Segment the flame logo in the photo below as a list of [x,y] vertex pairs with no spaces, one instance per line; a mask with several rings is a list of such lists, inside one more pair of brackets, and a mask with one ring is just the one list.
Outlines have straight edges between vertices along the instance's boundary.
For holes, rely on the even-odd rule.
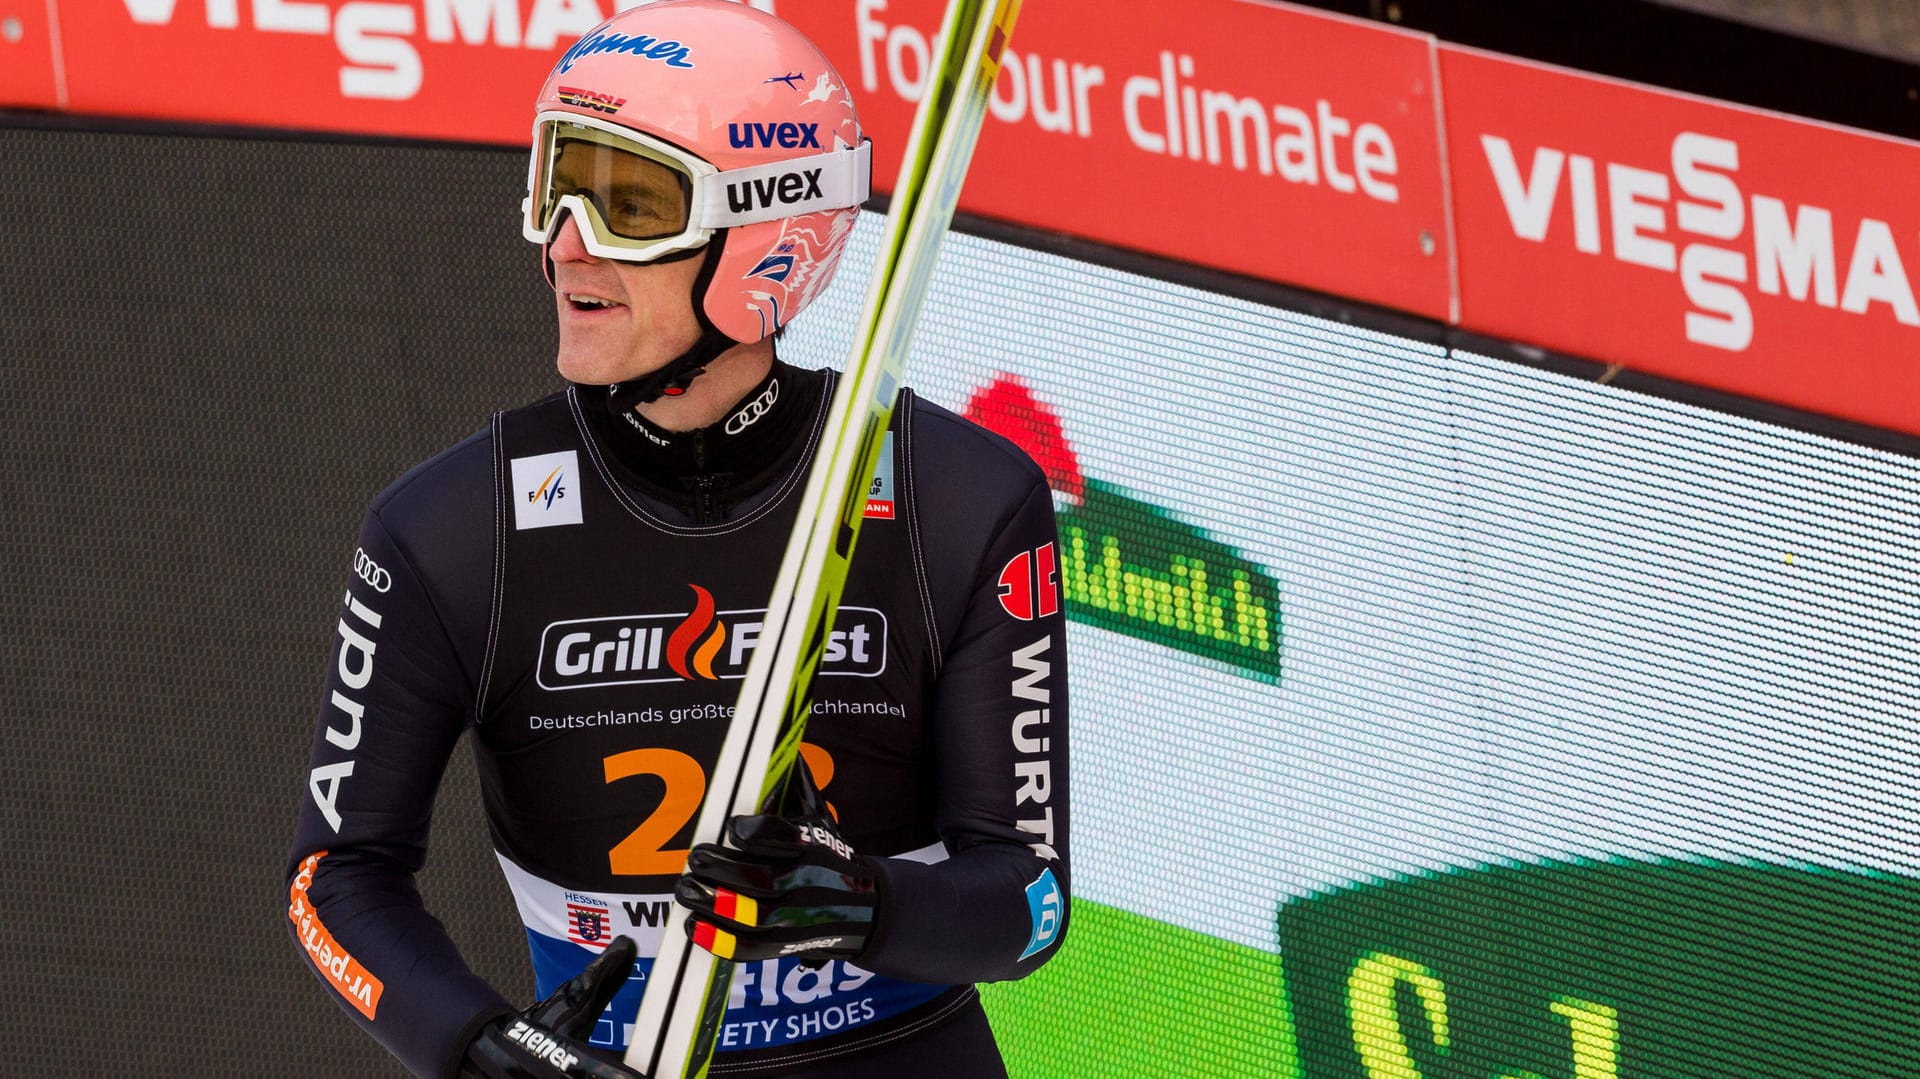
[[[715,618],[716,605],[711,593],[697,585],[689,585],[696,595],[695,609],[672,631],[667,643],[667,660],[671,669],[682,678],[691,680],[697,677],[715,681],[718,677],[711,667],[727,637],[726,625]],[[707,634],[706,640],[695,649],[694,644]],[[710,627],[714,631],[707,636]]]

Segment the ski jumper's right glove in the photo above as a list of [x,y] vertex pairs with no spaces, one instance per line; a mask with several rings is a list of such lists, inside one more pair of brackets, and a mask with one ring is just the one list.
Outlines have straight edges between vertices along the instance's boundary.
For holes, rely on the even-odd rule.
[[617,1063],[618,1057],[610,1051],[592,1048],[586,1044],[602,1012],[627,980],[635,961],[636,944],[623,935],[617,938],[581,972],[544,1000],[519,1013],[499,1016],[484,1024],[468,1047],[455,1075],[461,1079],[648,1079],[644,1075]]
[[692,912],[686,924],[690,939],[722,959],[745,962],[792,956],[814,962],[857,957],[871,939],[883,897],[879,894],[876,873],[841,835],[805,764],[797,763],[779,812],[731,817],[726,826],[726,845],[700,843],[691,851],[686,872],[676,885],[676,900]]

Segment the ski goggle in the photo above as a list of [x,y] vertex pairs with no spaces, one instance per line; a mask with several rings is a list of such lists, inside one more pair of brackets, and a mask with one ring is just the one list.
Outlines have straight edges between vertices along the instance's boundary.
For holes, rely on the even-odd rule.
[[724,171],[670,143],[593,117],[563,112],[543,112],[535,120],[527,197],[523,205],[523,233],[530,242],[550,243],[564,210],[572,213],[587,249],[598,257],[641,263],[703,245],[716,230],[860,205],[869,195],[871,174],[871,143],[863,138],[859,146],[761,165]]

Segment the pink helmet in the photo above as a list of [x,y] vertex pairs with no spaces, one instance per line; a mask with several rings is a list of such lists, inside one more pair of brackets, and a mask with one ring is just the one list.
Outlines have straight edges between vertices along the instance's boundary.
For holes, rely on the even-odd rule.
[[[564,210],[573,210],[588,249],[600,257],[645,262],[715,243],[696,289],[695,308],[729,342],[753,343],[771,334],[818,295],[831,279],[870,183],[870,154],[849,89],[823,54],[793,26],[735,0],[658,0],[617,14],[581,38],[561,57],[540,91],[524,229],[528,239],[549,243]],[[648,182],[668,188],[641,216],[624,210],[617,183],[635,167],[650,170]],[[560,147],[580,146],[622,159],[584,179],[559,167]]]

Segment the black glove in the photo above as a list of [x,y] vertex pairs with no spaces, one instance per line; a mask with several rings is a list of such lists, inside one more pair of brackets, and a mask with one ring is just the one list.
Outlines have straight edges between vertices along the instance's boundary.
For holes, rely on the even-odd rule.
[[637,950],[632,940],[621,935],[581,972],[544,1000],[515,1015],[502,1016],[484,1025],[467,1049],[459,1074],[477,1079],[647,1079],[642,1074],[621,1065],[612,1051],[590,1048],[586,1043],[601,1013],[629,977]]
[[692,941],[721,958],[741,962],[793,956],[816,962],[859,956],[873,933],[878,902],[874,872],[841,836],[803,763],[798,763],[781,812],[730,818],[724,845],[702,844],[692,848],[686,873],[676,885],[676,900],[692,912],[686,926]]

